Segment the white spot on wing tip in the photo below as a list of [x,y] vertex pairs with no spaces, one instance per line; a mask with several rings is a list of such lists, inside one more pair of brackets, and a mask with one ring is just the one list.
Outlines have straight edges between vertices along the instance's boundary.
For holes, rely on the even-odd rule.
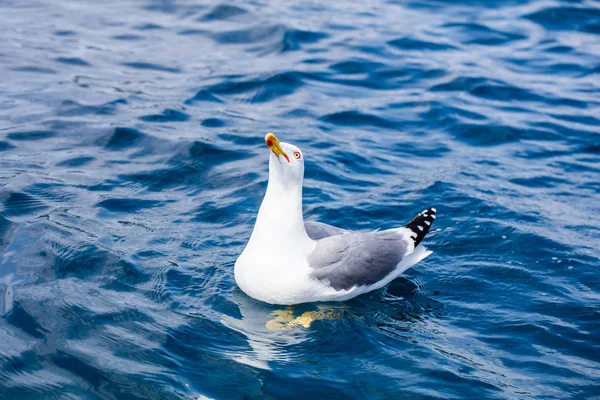
[[424,223],[428,226],[430,226],[432,224],[428,221],[424,221]]
[[421,231],[423,231],[423,227],[421,226],[417,226],[417,228]]
[[432,219],[436,219],[436,216],[434,215],[431,216]]
[[436,208],[431,208],[431,211],[435,212],[433,213],[437,212]]

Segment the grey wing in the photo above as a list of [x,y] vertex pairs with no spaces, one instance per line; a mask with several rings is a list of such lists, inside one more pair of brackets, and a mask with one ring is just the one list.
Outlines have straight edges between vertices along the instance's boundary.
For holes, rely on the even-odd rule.
[[329,237],[317,241],[315,248],[309,257],[309,262],[313,278],[326,282],[336,290],[350,289],[355,286],[371,285],[380,281],[393,272],[405,256],[413,252],[414,248],[413,241],[410,237],[410,231],[396,230],[363,233],[353,232]]
[[312,240],[317,240],[336,235],[340,235],[349,231],[329,225],[323,223],[310,221],[305,221],[305,228],[308,235]]

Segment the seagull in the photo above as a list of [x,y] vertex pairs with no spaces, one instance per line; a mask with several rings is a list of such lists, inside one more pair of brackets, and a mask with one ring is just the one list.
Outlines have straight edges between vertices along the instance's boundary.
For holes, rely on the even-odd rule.
[[351,231],[318,222],[303,221],[302,194],[304,171],[304,154],[297,146],[279,141],[273,133],[268,133],[264,139],[270,151],[268,186],[257,216],[253,231],[245,248],[236,261],[234,269],[235,281],[242,291],[252,298],[271,304],[288,305],[315,302],[344,301],[383,287],[414,265],[431,254],[421,243],[436,217],[436,208],[426,209],[405,226],[391,229],[366,232]]

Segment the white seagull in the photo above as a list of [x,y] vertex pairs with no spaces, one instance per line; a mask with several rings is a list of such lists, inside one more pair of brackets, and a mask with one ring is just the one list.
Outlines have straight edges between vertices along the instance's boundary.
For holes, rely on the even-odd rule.
[[409,223],[402,227],[382,231],[354,232],[317,222],[303,221],[302,193],[304,172],[304,155],[299,148],[291,144],[281,142],[270,132],[264,139],[270,150],[268,186],[258,214],[252,234],[244,250],[235,263],[235,279],[237,284],[248,296],[267,303],[286,305],[325,301],[343,301],[380,288],[429,255],[431,251],[419,244],[428,232],[436,216],[434,207],[420,213]]

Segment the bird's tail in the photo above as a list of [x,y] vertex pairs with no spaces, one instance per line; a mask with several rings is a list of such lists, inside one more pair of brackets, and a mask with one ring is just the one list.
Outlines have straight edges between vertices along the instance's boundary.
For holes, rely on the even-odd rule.
[[430,229],[430,228],[436,217],[436,208],[430,208],[419,213],[412,221],[404,226],[412,231],[411,238],[413,239],[415,247],[418,246],[422,239],[426,236]]

